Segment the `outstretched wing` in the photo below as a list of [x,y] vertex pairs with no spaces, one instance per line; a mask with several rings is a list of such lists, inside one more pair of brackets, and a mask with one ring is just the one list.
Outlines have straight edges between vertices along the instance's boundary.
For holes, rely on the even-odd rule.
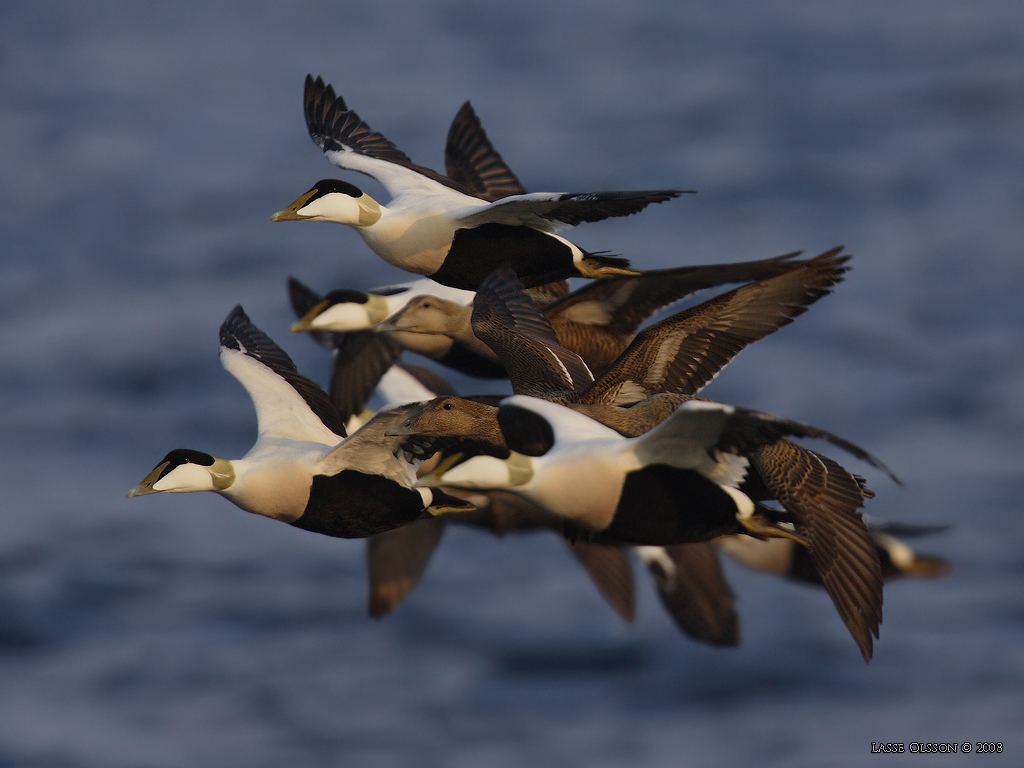
[[367,567],[369,582],[368,610],[371,616],[376,619],[389,615],[418,584],[443,533],[445,524],[442,518],[428,518],[371,537],[367,543]]
[[580,193],[532,193],[515,195],[501,199],[487,206],[469,209],[457,219],[460,226],[468,228],[490,223],[517,225],[525,224],[539,227],[556,228],[561,225],[568,226],[634,214],[651,204],[663,202],[679,196],[683,190],[650,190],[646,191],[623,191]]
[[877,638],[882,616],[882,572],[876,547],[859,511],[867,494],[860,479],[852,475],[831,459],[782,439],[751,455],[751,462],[772,495],[794,516],[796,530],[808,543],[808,552],[826,590],[866,660],[872,657],[873,637]]
[[318,385],[299,374],[289,356],[250,321],[241,306],[237,306],[228,316],[220,328],[221,364],[240,382],[250,395],[256,411],[259,436],[276,436],[299,440],[306,440],[332,445],[339,443],[346,435],[344,423],[328,397]]
[[593,386],[581,395],[580,402],[624,404],[663,392],[694,394],[713,379],[743,348],[791,322],[844,277],[848,257],[837,255],[841,249],[835,249],[810,260],[794,265],[785,273],[737,288],[663,320],[642,331],[622,354],[598,377]]
[[639,326],[656,312],[697,292],[725,284],[755,281],[786,273],[799,263],[792,261],[800,252],[795,252],[780,257],[739,263],[696,266],[647,271],[635,276],[612,277],[591,281],[551,306],[545,313],[562,338],[563,326],[601,327],[624,338],[633,336]]
[[853,451],[884,469],[883,464],[852,444],[815,428],[764,414],[702,401],[690,401],[680,406],[676,413],[641,438],[636,451],[647,460],[681,451],[681,440],[703,447],[710,455],[737,454],[746,458],[767,491],[766,498],[777,499],[792,516],[796,531],[808,544],[808,553],[840,615],[868,661],[873,653],[871,635],[878,636],[882,599],[882,575],[877,550],[859,511],[870,494],[862,481],[833,460],[790,442],[785,436],[822,438]]
[[598,590],[615,612],[625,621],[631,623],[635,618],[635,585],[631,566],[625,549],[618,546],[599,544],[577,540],[567,543],[573,554],[581,564]]
[[400,150],[380,133],[372,130],[321,78],[307,75],[304,94],[304,111],[309,134],[314,143],[323,150],[330,161],[341,168],[366,174],[380,182],[393,197],[410,189],[437,189],[437,185],[469,195],[468,189],[435,171],[415,164]]
[[654,578],[659,597],[666,611],[680,629],[694,639],[718,646],[736,646],[739,641],[739,621],[734,602],[734,595],[722,571],[714,546],[709,541],[660,547],[640,546],[634,548]]
[[504,264],[489,275],[477,289],[472,317],[473,333],[492,349],[508,371],[514,393],[541,395],[584,389],[593,379],[584,362],[575,354],[561,346],[548,321],[525,292],[523,285],[509,265]]
[[695,399],[680,404],[673,414],[643,436],[640,451],[648,451],[661,442],[686,440],[707,450],[742,455],[750,455],[765,446],[772,445],[786,437],[823,440],[841,448],[855,457],[886,473],[894,482],[900,483],[899,479],[881,460],[849,441],[816,427],[765,413],[701,399]]
[[471,104],[468,100],[460,109],[454,119],[448,134],[445,152],[446,170],[449,178],[469,189],[474,196],[489,201],[494,201],[512,195],[524,194],[526,190],[490,142]]
[[402,349],[390,336],[367,330],[346,333],[336,352],[329,388],[330,398],[345,419],[360,414],[384,375],[391,369],[402,353]]

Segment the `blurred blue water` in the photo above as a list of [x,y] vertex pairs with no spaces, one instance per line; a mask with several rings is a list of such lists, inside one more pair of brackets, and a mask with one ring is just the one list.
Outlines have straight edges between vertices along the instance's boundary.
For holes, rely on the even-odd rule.
[[[719,3],[527,3],[496,7],[464,3],[193,7],[56,3],[6,7],[0,34],[0,320],[4,512],[0,517],[0,766],[496,765],[862,765],[872,741],[1003,740],[1007,763],[1024,754],[1024,671],[1021,504],[1024,350],[1024,7],[1003,2]],[[754,258],[844,244],[857,256],[849,280],[794,325],[745,353],[709,388],[711,396],[826,426],[883,456],[907,482],[902,491],[870,471],[874,516],[954,527],[921,547],[951,560],[955,571],[942,581],[892,584],[875,661],[865,668],[825,595],[730,568],[742,612],[744,645],[722,652],[685,641],[663,615],[643,578],[636,626],[620,626],[553,535],[492,538],[451,530],[419,591],[386,623],[366,618],[362,542],[333,541],[245,514],[213,495],[127,500],[122,497],[171,447],[190,446],[231,458],[248,449],[256,426],[247,397],[217,363],[217,325],[237,302],[320,381],[328,362],[308,340],[287,336],[286,274],[321,289],[378,285],[403,279],[344,228],[270,224],[268,216],[332,170],[306,136],[299,102],[305,73],[322,73],[364,117],[419,162],[439,168],[449,119],[469,97],[502,154],[530,189],[695,188],[700,194],[572,233],[581,246],[625,253],[643,268]]]

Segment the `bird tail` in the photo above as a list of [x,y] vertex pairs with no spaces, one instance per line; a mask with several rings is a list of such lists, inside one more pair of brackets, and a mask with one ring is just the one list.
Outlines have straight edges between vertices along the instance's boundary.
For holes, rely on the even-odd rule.
[[577,269],[582,276],[589,278],[601,278],[615,276],[635,276],[641,274],[638,270],[631,269],[629,259],[608,255],[585,252],[584,258],[576,264]]

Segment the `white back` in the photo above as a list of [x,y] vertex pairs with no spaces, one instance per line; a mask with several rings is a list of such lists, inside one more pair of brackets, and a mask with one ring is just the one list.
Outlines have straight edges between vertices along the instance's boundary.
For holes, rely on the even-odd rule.
[[745,457],[718,451],[715,447],[728,420],[735,417],[735,409],[723,404],[694,400],[681,404],[673,414],[652,430],[632,440],[637,458],[645,465],[659,463],[677,467],[694,469],[722,485],[736,488],[745,478],[749,462]]

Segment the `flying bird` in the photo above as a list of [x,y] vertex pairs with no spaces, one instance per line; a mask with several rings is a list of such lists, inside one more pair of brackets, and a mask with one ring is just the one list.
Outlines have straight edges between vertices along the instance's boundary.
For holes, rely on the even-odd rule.
[[555,233],[561,228],[635,213],[650,205],[680,196],[681,190],[568,193],[541,192],[510,195],[492,202],[464,184],[416,164],[381,134],[372,130],[321,78],[305,78],[304,111],[310,137],[337,167],[369,175],[384,186],[392,200],[383,205],[351,183],[335,179],[323,179],[271,219],[332,222],[352,226],[373,251],[393,265],[453,287],[472,290],[499,264],[509,260],[526,285],[535,286],[577,276],[594,278],[635,273],[624,259],[588,252]]

